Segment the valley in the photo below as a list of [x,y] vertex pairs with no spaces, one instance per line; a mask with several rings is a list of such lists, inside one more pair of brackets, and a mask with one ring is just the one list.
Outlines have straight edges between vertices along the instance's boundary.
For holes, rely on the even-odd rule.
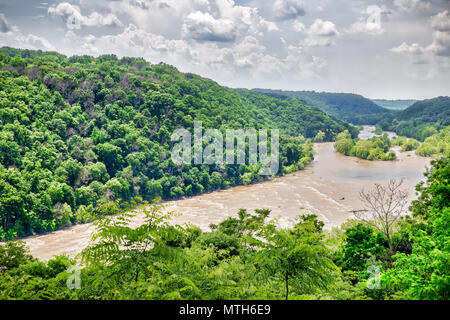
[[[239,209],[244,208],[251,212],[256,209],[271,209],[271,218],[276,218],[281,226],[291,226],[299,214],[314,214],[325,223],[326,230],[339,226],[348,219],[355,218],[350,211],[363,209],[358,194],[362,188],[370,189],[374,183],[385,183],[392,179],[405,179],[404,187],[409,193],[409,200],[415,199],[414,186],[424,178],[423,173],[430,162],[430,158],[419,157],[412,152],[399,152],[397,148],[398,159],[394,161],[370,161],[342,155],[334,151],[333,143],[316,143],[314,146],[315,160],[303,170],[267,181],[246,186],[241,186],[174,201],[165,202],[166,210],[181,214],[173,219],[173,223],[181,224],[190,223],[207,232],[211,223],[216,224],[230,217],[235,216]],[[49,260],[54,255],[66,254],[72,257],[89,244],[91,233],[95,230],[91,223],[75,226],[44,235],[29,237],[25,241],[32,255],[42,260]],[[369,138],[374,127],[367,126],[361,133],[362,137]],[[134,227],[144,222],[138,217],[133,222]]]

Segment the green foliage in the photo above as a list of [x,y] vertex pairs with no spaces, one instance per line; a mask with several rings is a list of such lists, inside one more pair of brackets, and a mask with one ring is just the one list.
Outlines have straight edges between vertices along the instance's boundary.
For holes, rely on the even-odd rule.
[[368,140],[352,139],[350,133],[347,131],[341,133],[336,137],[335,148],[336,151],[343,154],[347,156],[355,156],[362,159],[373,160],[379,160],[388,161],[396,159],[396,155],[394,151],[389,151],[391,146],[391,142],[386,134],[380,137],[374,137]]
[[437,157],[435,158],[442,157],[450,157],[450,126],[446,127],[439,132],[425,139],[425,141],[418,148],[416,152],[419,155],[424,156]]
[[382,135],[383,130],[382,129],[380,126],[376,126],[376,129],[371,133],[374,133],[376,135]]
[[[167,227],[167,222],[171,214],[162,215],[160,206],[156,202],[149,206],[140,199],[135,199],[129,203],[125,203],[118,207],[115,206],[113,216],[109,215],[111,212],[96,212],[94,224],[96,227],[96,231],[92,236],[92,240],[95,244],[83,250],[81,255],[83,263],[88,265],[105,264],[109,264],[114,263],[119,270],[115,273],[120,277],[124,277],[123,272],[129,273],[130,271],[136,275],[132,276],[137,283],[140,273],[145,272],[145,264],[150,258],[148,253],[152,247],[153,249],[165,244],[161,236],[161,230],[174,230]],[[143,215],[144,223],[135,229],[129,226],[132,218],[137,215],[132,210],[141,210]],[[165,235],[166,240],[171,236]]]
[[333,141],[336,135],[345,130],[351,132],[352,136],[356,137],[358,133],[356,128],[342,121],[339,121],[328,115],[298,99],[294,96],[289,98],[278,95],[268,95],[260,94],[255,91],[243,90],[238,91],[249,100],[256,107],[259,114],[258,121],[271,128],[277,127],[286,133],[292,136],[298,136],[300,134],[307,138],[313,138],[317,136],[321,130],[324,134],[324,141]]
[[441,130],[450,125],[450,97],[437,97],[437,98],[420,101],[417,102],[405,110],[394,114],[386,115],[378,124],[385,130],[395,131],[398,135],[410,137],[423,141],[427,138],[437,133]]
[[319,131],[315,137],[314,136],[313,142],[320,143],[320,142],[324,142],[325,134],[324,132],[320,131]]
[[407,151],[412,151],[417,149],[420,145],[419,141],[418,141],[414,139],[413,138],[409,139],[405,137],[398,137],[392,140],[392,145],[395,146],[400,146],[402,151],[404,152]]
[[411,253],[398,253],[395,257],[395,267],[384,274],[382,279],[387,289],[387,293],[394,298],[409,299],[434,300],[438,299],[447,300],[450,295],[450,248],[449,244],[450,234],[450,191],[449,187],[450,171],[450,161],[445,158],[438,161],[434,161],[432,170],[427,175],[427,183],[418,185],[417,190],[421,192],[419,199],[413,202],[411,209],[414,217],[409,226],[408,233],[412,243]]
[[425,173],[427,179],[426,183],[424,182],[419,183],[416,187],[416,191],[420,194],[417,200],[414,200],[410,209],[415,216],[421,217],[430,218],[432,209],[442,210],[450,205],[450,158],[442,158],[442,159],[433,161],[431,170]]
[[320,109],[330,115],[344,121],[356,124],[374,124],[382,119],[385,115],[393,113],[392,112],[359,95],[343,93],[333,93],[309,91],[286,91],[262,89],[256,89],[253,91],[264,93],[272,97],[294,97]]
[[5,272],[9,271],[34,260],[32,256],[28,254],[26,247],[24,242],[20,241],[14,242],[10,241],[3,244],[0,243],[0,275]]
[[[75,223],[93,221],[96,227],[92,244],[81,253],[79,262],[60,255],[44,263],[30,256],[22,242],[0,243],[0,299],[369,299],[449,299],[450,162],[448,158],[449,132],[448,99],[443,97],[416,104],[404,112],[388,116],[381,125],[425,141],[416,152],[440,158],[426,175],[428,181],[417,186],[419,195],[410,208],[412,215],[393,226],[392,242],[396,250],[392,265],[386,262],[387,245],[383,236],[369,227],[355,224],[345,228],[336,239],[327,239],[316,216],[304,216],[291,228],[279,228],[275,221],[268,221],[270,210],[257,210],[252,215],[242,208],[236,216],[211,227],[212,231],[205,232],[194,226],[174,226],[167,223],[172,213],[166,213],[158,203],[146,202],[156,198],[176,198],[263,180],[256,165],[221,166],[187,165],[178,168],[170,160],[170,133],[182,125],[192,132],[194,119],[203,121],[204,128],[218,128],[223,132],[229,128],[279,128],[283,134],[280,140],[281,174],[304,168],[313,159],[312,142],[336,140],[336,151],[369,159],[395,159],[390,140],[383,136],[364,141],[356,139],[357,129],[334,119],[296,99],[226,88],[191,74],[184,74],[165,64],[151,65],[141,59],[104,55],[97,58],[86,56],[66,57],[57,53],[1,48],[0,54],[0,240],[51,230]],[[366,286],[368,260],[382,266],[382,289],[369,290]],[[379,112],[367,103],[368,111],[353,105],[350,117],[356,122],[379,118]],[[81,263],[81,290],[71,290],[67,285],[70,275],[68,268]],[[393,142],[407,150],[417,147],[417,141],[401,138]],[[341,98],[332,96],[326,107],[332,106]],[[348,106],[328,112],[349,112]],[[134,225],[136,219],[143,224]]]
[[392,296],[403,299],[436,300],[448,300],[450,293],[450,249],[448,244],[450,235],[449,231],[450,223],[450,211],[448,207],[442,210],[433,209],[430,213],[433,217],[429,223],[431,228],[430,233],[423,230],[414,230],[411,236],[413,237],[413,246],[411,254],[400,253],[396,255],[395,268],[386,273],[383,277],[384,284],[393,291]]
[[[343,272],[342,282],[338,282],[338,287],[345,289],[345,295],[356,294],[356,298],[426,300],[447,300],[450,292],[450,249],[449,245],[450,233],[450,191],[449,187],[450,171],[450,161],[446,158],[433,161],[433,168],[426,173],[427,181],[415,187],[419,193],[418,199],[412,202],[411,211],[413,215],[404,218],[392,226],[394,231],[391,238],[395,253],[392,266],[387,256],[388,247],[384,235],[379,234],[370,226],[352,224],[346,227],[343,235],[333,234],[339,245],[334,254],[334,259]],[[368,267],[375,264],[380,268],[380,288],[370,289],[367,285],[367,278],[374,275],[368,273]],[[333,297],[336,293],[329,292]]]
[[[138,198],[129,203],[107,202],[93,214],[96,230],[92,237],[93,243],[79,255],[83,264],[79,274],[81,282],[80,289],[71,290],[67,284],[74,261],[64,257],[56,257],[47,263],[28,258],[21,258],[5,270],[0,278],[0,299],[205,299],[287,299],[285,288],[289,284],[289,298],[299,299],[314,295],[318,298],[335,294],[335,288],[346,285],[339,281],[339,272],[331,260],[331,254],[322,235],[323,223],[317,220],[317,216],[302,216],[296,225],[288,229],[280,229],[271,221],[267,221],[270,210],[256,210],[254,215],[240,209],[237,218],[230,218],[213,227],[212,232],[204,232],[193,226],[171,226],[167,222],[171,215],[157,203],[150,204]],[[132,221],[139,216],[144,223],[134,228]],[[22,255],[26,253],[22,244],[8,251],[19,249]],[[347,288],[352,296],[360,294]],[[333,293],[325,294],[332,287]],[[7,243],[11,248],[15,244]]]
[[359,223],[358,224],[345,230],[344,238],[344,242],[336,254],[339,267],[340,265],[342,271],[353,271],[359,273],[363,278],[366,274],[367,264],[372,261],[380,260],[386,256],[387,252],[387,247],[385,238],[381,233],[374,231],[372,227]]
[[[76,262],[65,257],[56,257],[45,264],[28,255],[22,243],[9,242],[0,247],[0,299],[223,299],[449,299],[449,233],[450,227],[449,192],[450,166],[447,158],[434,161],[426,183],[417,186],[420,195],[411,208],[413,216],[401,220],[395,227],[392,242],[396,249],[392,266],[388,257],[388,248],[385,237],[368,226],[352,222],[345,224],[343,230],[325,235],[322,222],[313,215],[299,217],[298,223],[289,228],[279,228],[275,221],[267,221],[270,210],[256,210],[254,215],[241,208],[238,215],[211,226],[212,231],[204,232],[193,226],[174,226],[167,223],[170,216],[157,202],[150,204],[138,198],[129,203],[101,202],[90,216],[96,226],[92,244],[81,253],[84,264],[80,271],[81,289],[71,291],[66,284],[70,277],[69,268]],[[368,277],[374,275],[367,269],[375,264],[381,268],[381,288],[370,289],[367,285]],[[139,217],[143,223],[133,227],[134,220]]]
[[319,289],[325,288],[333,282],[333,273],[337,272],[337,268],[331,260],[330,252],[323,241],[322,228],[324,223],[319,223],[316,216],[299,217],[300,221],[291,229],[279,229],[273,224],[266,225],[261,233],[263,240],[253,239],[252,244],[260,249],[257,253],[257,258],[260,264],[269,275],[276,276],[284,283],[285,289],[285,299],[289,300],[290,281],[292,281],[298,294],[313,294]]
[[340,132],[351,127],[296,99],[279,99],[245,90],[236,90],[220,86],[213,81],[191,74],[184,74],[166,64],[152,65],[142,59],[106,55],[98,57],[80,56],[68,57],[52,52],[0,48],[0,92],[0,239],[8,239],[49,231],[83,221],[84,214],[97,206],[99,202],[118,199],[129,200],[137,195],[149,201],[155,198],[173,199],[260,181],[268,178],[260,174],[260,167],[253,165],[190,165],[176,166],[169,155],[172,149],[171,133],[182,126],[192,133],[195,119],[203,122],[203,129],[214,128],[225,134],[227,129],[280,129],[280,174],[302,169],[313,159],[311,139],[317,136],[329,142]]

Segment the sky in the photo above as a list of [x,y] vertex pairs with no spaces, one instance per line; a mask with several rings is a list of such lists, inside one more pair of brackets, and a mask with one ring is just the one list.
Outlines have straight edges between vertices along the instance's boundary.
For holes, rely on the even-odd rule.
[[68,0],[62,1],[0,0],[0,46],[57,51],[68,56],[114,54],[120,57],[125,56],[142,57],[152,63],[164,62],[173,65],[183,72],[192,72],[211,79],[223,85],[235,88],[260,88],[358,93],[372,99],[422,99],[450,95],[450,0],[239,0]]

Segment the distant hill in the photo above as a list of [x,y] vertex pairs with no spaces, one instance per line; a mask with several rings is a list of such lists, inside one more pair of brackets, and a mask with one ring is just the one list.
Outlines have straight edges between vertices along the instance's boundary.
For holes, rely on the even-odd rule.
[[239,89],[236,91],[243,96],[254,112],[249,115],[254,118],[261,124],[266,127],[273,128],[278,128],[283,132],[289,135],[294,136],[301,134],[305,137],[310,138],[315,137],[319,130],[325,134],[325,141],[331,141],[340,132],[347,130],[355,137],[359,134],[357,128],[343,121],[338,120],[315,107],[308,104],[303,101],[293,97],[283,97],[283,99],[273,95],[266,95],[251,90]]
[[397,134],[416,138],[422,140],[436,133],[450,124],[450,97],[436,97],[438,98],[429,99],[417,102],[405,110],[392,115],[386,116],[379,124],[382,128],[395,131]]
[[373,102],[379,106],[391,110],[399,110],[401,111],[406,109],[418,101],[419,100],[394,100],[376,99],[372,99]]
[[360,95],[345,93],[333,93],[309,91],[284,91],[280,90],[254,89],[254,91],[277,97],[283,96],[288,97],[294,97],[302,100],[309,104],[317,107],[340,120],[346,121],[355,124],[374,124],[381,120],[385,115],[392,112],[376,104],[372,101]]

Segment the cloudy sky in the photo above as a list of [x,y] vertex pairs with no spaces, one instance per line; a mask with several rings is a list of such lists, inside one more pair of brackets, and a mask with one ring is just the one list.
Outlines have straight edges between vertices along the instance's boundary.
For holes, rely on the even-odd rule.
[[183,72],[192,72],[210,78],[229,87],[264,88],[358,93],[371,98],[404,99],[421,99],[450,94],[450,0],[233,0],[68,0],[62,1],[0,0],[0,45],[33,49],[54,50],[69,55],[87,54],[96,56],[107,53],[125,56],[143,57],[152,63],[165,62],[173,65]]

